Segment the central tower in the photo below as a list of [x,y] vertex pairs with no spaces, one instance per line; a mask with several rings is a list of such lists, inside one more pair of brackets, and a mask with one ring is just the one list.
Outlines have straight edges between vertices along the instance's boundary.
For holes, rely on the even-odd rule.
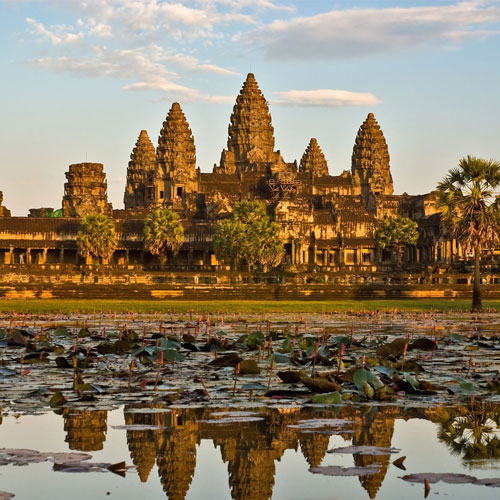
[[267,102],[258,85],[253,74],[249,73],[236,100],[228,129],[228,135],[227,148],[221,153],[220,167],[215,167],[215,172],[232,174],[247,171],[257,171],[270,166],[272,170],[278,170],[285,165],[279,151],[274,151],[275,141],[273,128]]

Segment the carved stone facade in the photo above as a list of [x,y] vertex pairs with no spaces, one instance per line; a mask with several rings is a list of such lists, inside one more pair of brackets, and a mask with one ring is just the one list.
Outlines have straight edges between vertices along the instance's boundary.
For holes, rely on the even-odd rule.
[[273,173],[284,170],[286,166],[279,151],[274,151],[275,143],[274,132],[267,102],[258,85],[253,74],[249,73],[237,98],[230,120],[230,124],[228,128],[228,136],[227,149],[221,153],[220,167],[214,167],[214,173],[220,173],[231,174],[252,171],[258,172],[270,168]]
[[369,113],[366,119],[361,126],[356,137],[352,157],[352,162],[353,194],[358,195],[362,195],[365,202],[369,199],[370,195],[380,196],[381,195],[393,195],[393,182],[389,164],[390,158],[386,141],[378,123],[375,119],[373,113]]
[[153,181],[151,183],[153,187],[153,195],[150,202],[155,205],[162,205],[182,200],[185,194],[196,190],[197,171],[196,166],[196,150],[193,136],[187,120],[179,104],[174,102],[163,124],[158,141],[157,154],[157,163]]
[[131,155],[127,171],[127,182],[125,190],[124,201],[125,209],[145,208],[146,204],[146,190],[149,177],[154,173],[156,164],[156,156],[155,149],[148,135],[146,130],[142,130]]
[[318,144],[316,138],[311,138],[308,146],[301,159],[299,170],[301,172],[305,172],[309,173],[314,177],[328,176],[328,168],[326,160],[322,151]]
[[67,181],[64,186],[64,194],[62,204],[64,217],[84,217],[88,215],[103,214],[110,216],[112,215],[112,207],[107,198],[107,188],[106,175],[103,170],[103,165],[98,163],[82,163],[69,165],[69,170],[66,174]]
[[[450,241],[442,227],[435,193],[416,196],[394,195],[388,147],[382,131],[373,114],[369,113],[356,134],[351,161],[351,170],[332,175],[317,140],[312,138],[300,161],[286,162],[275,146],[274,131],[268,105],[252,73],[249,73],[237,98],[230,118],[227,147],[211,173],[201,171],[196,165],[196,151],[194,137],[179,103],[173,103],[160,131],[156,153],[146,131],[142,131],[132,153],[128,167],[125,194],[125,210],[113,210],[108,202],[105,176],[102,164],[84,163],[69,166],[63,201],[64,218],[82,217],[91,213],[103,213],[114,216],[120,241],[113,263],[154,263],[154,258],[142,252],[142,226],[131,229],[134,224],[140,225],[152,207],[168,207],[179,213],[185,228],[185,241],[175,261],[192,269],[198,266],[217,266],[212,241],[216,221],[230,215],[235,204],[242,200],[258,200],[265,204],[269,216],[281,225],[281,235],[286,251],[282,264],[304,271],[305,267],[339,273],[345,269],[361,269],[367,273],[391,267],[390,255],[377,247],[375,236],[379,222],[386,217],[407,216],[418,222],[421,236],[418,244],[407,251],[404,261],[422,268],[436,262],[452,263],[466,261],[467,254],[454,239]],[[46,214],[38,211],[32,213],[34,226],[21,217],[9,225],[5,216],[0,222],[0,262],[18,264],[23,253],[40,262],[78,262],[74,233],[63,237],[53,231],[56,222],[46,223],[45,244],[39,239],[33,244],[30,231],[45,231],[42,221]],[[1,205],[0,194],[0,217],[9,214]],[[20,245],[19,233],[25,235],[26,244]]]

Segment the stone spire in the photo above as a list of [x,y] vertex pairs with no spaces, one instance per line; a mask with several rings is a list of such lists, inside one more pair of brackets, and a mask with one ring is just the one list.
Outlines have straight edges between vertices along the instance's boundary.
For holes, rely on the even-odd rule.
[[127,182],[124,197],[124,204],[126,209],[142,208],[146,206],[146,184],[149,175],[154,172],[156,161],[156,156],[155,149],[148,135],[146,130],[142,130],[130,157],[127,172]]
[[370,193],[376,196],[381,195],[393,195],[393,182],[389,166],[390,159],[387,144],[383,134],[373,114],[369,113],[359,130],[356,138],[352,156],[352,170],[354,194],[357,195],[361,194],[365,200],[368,200]]
[[2,205],[3,201],[3,194],[0,190],[0,217],[7,217],[11,215],[10,211],[5,207]]
[[328,168],[326,160],[322,151],[315,137],[311,139],[308,146],[301,159],[299,169],[300,172],[308,172],[314,177],[319,177],[328,175]]
[[164,123],[158,140],[157,155],[157,167],[156,174],[165,177],[178,181],[185,182],[192,180],[196,177],[196,150],[193,135],[188,123],[179,103],[174,102],[171,107]]
[[252,170],[252,165],[262,163],[274,163],[280,159],[279,152],[274,151],[275,142],[274,137],[274,132],[267,102],[258,85],[253,74],[249,73],[236,100],[228,129],[228,135],[227,150],[222,151],[220,166],[220,171],[224,173],[234,173],[238,171]]
[[88,215],[103,214],[110,216],[112,215],[112,207],[107,198],[107,187],[106,176],[103,170],[103,165],[98,163],[82,163],[69,165],[69,170],[66,174],[67,181],[64,186],[64,194],[62,204],[64,217],[84,217]]

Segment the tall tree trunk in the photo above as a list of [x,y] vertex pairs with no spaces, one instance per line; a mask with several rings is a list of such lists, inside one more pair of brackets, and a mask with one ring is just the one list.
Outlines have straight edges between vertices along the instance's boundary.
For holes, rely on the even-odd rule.
[[481,283],[480,268],[480,250],[479,246],[474,246],[474,269],[473,290],[472,305],[471,312],[482,312],[482,305],[480,283]]

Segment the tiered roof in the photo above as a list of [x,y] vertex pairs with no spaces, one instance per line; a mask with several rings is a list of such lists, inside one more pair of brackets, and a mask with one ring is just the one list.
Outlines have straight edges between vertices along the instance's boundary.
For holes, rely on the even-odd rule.
[[171,107],[165,120],[158,140],[157,155],[157,166],[161,171],[162,174],[178,180],[188,180],[193,179],[196,175],[196,150],[193,135],[186,118],[179,103],[174,102]]
[[145,206],[145,199],[146,183],[149,175],[154,171],[156,163],[156,156],[155,149],[148,135],[146,130],[142,130],[139,136],[135,146],[131,154],[127,172],[127,181],[124,198],[125,209],[141,208]]
[[301,159],[299,169],[300,172],[307,172],[315,177],[328,176],[328,166],[324,155],[315,137],[311,139],[308,146]]

